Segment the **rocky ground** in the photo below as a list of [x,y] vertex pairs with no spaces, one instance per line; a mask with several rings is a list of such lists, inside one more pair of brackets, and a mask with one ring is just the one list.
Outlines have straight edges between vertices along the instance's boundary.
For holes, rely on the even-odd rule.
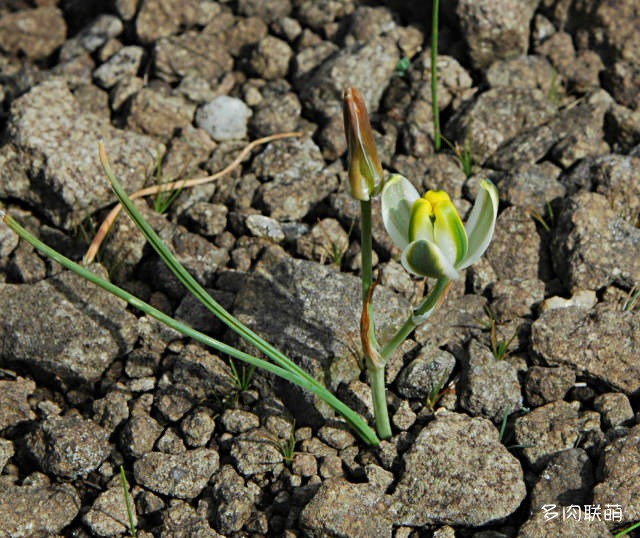
[[[468,178],[452,148],[434,151],[430,86],[430,2],[335,0],[11,0],[0,3],[0,98],[1,102],[0,191],[2,207],[48,243],[78,260],[113,198],[98,163],[97,144],[101,139],[129,192],[154,181],[158,159],[165,178],[202,176],[223,169],[252,138],[298,129],[302,134],[256,148],[242,166],[215,182],[181,192],[163,216],[143,202],[139,205],[193,275],[238,317],[286,351],[369,419],[372,401],[357,359],[359,299],[358,205],[348,196],[340,103],[344,87],[357,85],[367,100],[385,169],[405,174],[421,189],[446,188],[463,214],[469,210],[481,177],[491,177],[500,189],[501,207],[494,240],[485,258],[454,286],[443,307],[392,357],[387,372],[394,437],[377,448],[366,447],[343,422],[307,394],[256,372],[246,388],[234,381],[228,359],[205,350],[58,267],[0,226],[0,536],[119,536],[129,532],[118,469],[123,465],[132,488],[139,536],[542,537],[605,537],[640,520],[640,310],[632,301],[640,275],[640,5],[636,0],[463,0],[442,2],[438,89],[444,134],[473,158]],[[234,339],[180,287],[125,217],[120,217],[92,269],[217,339]],[[381,282],[375,297],[380,331],[391,331],[426,286],[405,273],[375,211],[375,264]]]

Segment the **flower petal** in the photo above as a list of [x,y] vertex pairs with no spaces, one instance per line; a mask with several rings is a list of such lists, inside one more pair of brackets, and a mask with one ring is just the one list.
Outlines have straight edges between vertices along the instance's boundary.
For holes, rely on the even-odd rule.
[[414,202],[420,197],[417,191],[407,179],[398,174],[390,176],[383,189],[381,197],[381,209],[384,225],[394,244],[403,250],[409,243],[409,232],[411,209]]
[[477,197],[466,225],[466,230],[468,238],[468,251],[461,263],[457,265],[458,269],[463,269],[471,265],[479,260],[486,250],[493,236],[498,209],[499,200],[497,188],[490,180],[482,180],[481,185],[481,189]]
[[434,228],[432,220],[433,213],[431,203],[424,198],[420,198],[412,204],[409,228],[409,241],[421,240],[434,241]]
[[455,265],[465,258],[467,253],[468,243],[467,234],[461,220],[458,211],[447,195],[447,199],[440,202],[434,205],[435,222],[434,223],[434,239],[436,243],[451,262]]
[[437,245],[429,241],[423,240],[419,240],[411,243],[403,250],[401,261],[403,266],[410,272],[416,275],[437,278],[459,279],[459,275],[451,262]]

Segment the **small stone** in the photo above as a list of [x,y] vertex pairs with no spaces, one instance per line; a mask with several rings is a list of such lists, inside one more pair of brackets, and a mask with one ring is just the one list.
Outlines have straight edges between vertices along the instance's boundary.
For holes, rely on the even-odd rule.
[[583,308],[588,310],[594,307],[598,302],[596,294],[593,290],[583,290],[579,289],[574,292],[572,296],[568,299],[562,297],[554,296],[544,300],[540,306],[540,313],[557,308],[567,308],[572,307]]
[[434,346],[427,345],[421,348],[419,355],[404,367],[399,374],[396,382],[398,392],[405,397],[423,400],[433,393],[438,392],[444,388],[456,365],[456,358],[448,352],[441,350]]
[[35,416],[29,403],[29,397],[36,391],[36,385],[33,381],[18,376],[15,380],[0,380],[0,430],[4,430],[9,427],[33,420]]
[[187,415],[181,422],[180,427],[185,439],[187,446],[191,448],[196,448],[206,446],[213,433],[215,426],[215,421],[210,412],[204,408],[200,408]]
[[635,313],[612,310],[597,306],[594,310],[573,307],[548,310],[542,313],[532,326],[531,341],[533,351],[545,360],[548,365],[553,366],[559,365],[571,368],[578,374],[597,379],[604,384],[630,395],[640,388],[640,367],[635,359],[640,341],[640,321]]
[[158,440],[156,444],[156,449],[163,453],[171,455],[182,455],[186,450],[185,444],[174,428],[167,428]]
[[232,394],[234,390],[233,373],[230,367],[219,357],[198,345],[191,344],[184,347],[175,362],[172,375],[174,383],[187,386],[197,400],[209,398],[222,399]]
[[84,419],[76,414],[70,414],[63,417],[53,416],[38,424],[37,428],[28,437],[27,443],[30,451],[43,470],[56,476],[74,479],[85,476],[97,469],[108,456],[110,449],[107,432],[91,420]]
[[138,46],[125,46],[115,53],[104,63],[94,71],[93,76],[95,81],[103,88],[108,89],[114,86],[124,78],[133,77],[138,73],[145,50]]
[[183,216],[182,221],[187,226],[206,237],[211,238],[223,232],[227,225],[227,217],[228,211],[227,207],[221,204],[214,204],[207,202],[195,202]]
[[216,502],[213,509],[217,528],[227,535],[238,531],[246,525],[256,510],[255,504],[256,492],[249,485],[245,486],[244,480],[234,469],[232,465],[224,465],[213,479],[213,494]]
[[87,54],[92,54],[110,40],[121,34],[123,30],[123,23],[119,18],[113,15],[102,14],[97,17],[88,25],[81,29],[77,35],[67,40],[62,47],[60,53],[60,62],[67,62],[77,57]]
[[340,477],[344,476],[343,466],[343,462],[341,457],[336,455],[330,456],[328,455],[320,457],[320,463],[318,471],[321,477],[325,480],[329,478]]
[[250,108],[245,105],[240,99],[223,95],[198,108],[196,115],[196,125],[205,130],[215,141],[224,141],[242,139],[247,137],[247,123],[252,113]]
[[132,398],[130,393],[119,390],[111,390],[102,398],[94,400],[93,405],[94,415],[92,419],[107,431],[111,433],[129,418],[129,410],[128,403]]
[[247,16],[256,16],[270,23],[274,22],[281,18],[286,17],[291,13],[292,7],[290,0],[239,0],[238,5],[238,10],[240,14]]
[[46,483],[20,486],[11,486],[0,485],[0,516],[3,531],[8,536],[16,537],[39,536],[50,536],[59,535],[77,516],[81,507],[81,500],[76,490],[71,484],[63,483],[52,485]]
[[0,472],[2,472],[9,461],[15,454],[14,446],[13,442],[7,439],[0,438]]
[[285,235],[279,222],[267,216],[256,214],[251,214],[246,217],[245,224],[249,232],[255,237],[268,239],[277,243],[281,242],[285,239]]
[[234,434],[237,434],[246,432],[256,428],[260,425],[260,420],[258,416],[253,413],[239,409],[227,409],[220,418],[220,422],[227,432]]
[[0,42],[3,50],[15,55],[21,53],[33,60],[43,60],[64,43],[66,37],[67,29],[62,11],[54,6],[45,6],[34,9],[28,10],[22,10],[4,14],[0,19]]
[[170,138],[177,129],[191,125],[196,107],[181,97],[167,96],[150,88],[144,88],[133,96],[127,122],[128,128],[147,134],[166,138]]
[[600,413],[603,429],[607,429],[619,426],[628,426],[633,424],[634,418],[634,413],[628,397],[624,394],[618,393],[605,393],[595,398],[593,403],[594,409]]
[[230,454],[235,465],[238,470],[243,476],[248,477],[258,474],[265,473],[271,473],[277,476],[281,471],[283,467],[283,456],[281,450],[277,441],[269,442],[272,437],[268,431],[257,429],[236,437],[232,440]]
[[324,481],[309,503],[305,507],[300,516],[300,525],[310,536],[347,536],[355,538],[368,538],[374,536],[382,538],[392,538],[392,519],[384,498],[383,489],[373,484],[352,484],[341,478],[336,478]]
[[330,218],[325,218],[316,223],[308,234],[298,239],[297,244],[297,252],[305,258],[319,262],[323,264],[327,263],[331,264],[340,265],[343,257],[349,246],[349,237],[336,219]]
[[180,454],[167,454],[160,452],[152,452],[145,455],[134,463],[134,475],[137,483],[157,493],[183,499],[192,499],[198,496],[206,486],[211,477],[219,467],[219,460],[218,453],[214,450],[203,448],[186,451]]
[[592,411],[579,412],[579,402],[569,403],[562,401],[556,401],[535,409],[528,414],[516,419],[514,430],[516,443],[527,447],[522,449],[525,458],[534,468],[539,470],[546,466],[551,456],[563,450],[574,447],[584,435],[593,430],[599,431],[600,423],[600,415]]
[[636,494],[640,487],[640,455],[638,451],[638,443],[640,443],[640,426],[635,426],[623,437],[617,439],[605,447],[602,465],[602,480],[593,490],[593,504],[604,506],[612,503],[619,504],[622,508],[622,515],[621,524],[628,524],[637,521],[640,510],[640,502]]
[[396,411],[392,417],[392,422],[395,427],[402,431],[408,430],[415,423],[417,416],[411,409],[408,402],[405,400],[403,400]]
[[528,368],[526,375],[524,385],[524,391],[528,404],[532,407],[538,407],[554,401],[562,400],[573,386],[576,378],[575,373],[571,369],[563,367],[551,368],[536,366]]
[[530,23],[537,6],[537,1],[489,0],[474,1],[470,0],[463,0],[456,6],[456,12],[460,20],[462,31],[469,46],[470,55],[476,68],[488,67],[493,61],[525,53],[528,48]]
[[588,504],[591,499],[591,491],[595,482],[593,465],[586,452],[579,448],[572,448],[558,452],[552,456],[536,483],[531,494],[531,511],[540,511],[544,505],[554,505],[559,506]]
[[473,416],[483,416],[498,424],[502,421],[505,415],[519,410],[522,406],[521,390],[517,371],[508,361],[495,359],[491,351],[472,339],[469,346],[467,359],[463,367],[460,379],[456,386],[460,406],[465,409]]
[[193,396],[188,386],[182,385],[170,385],[157,391],[154,397],[154,406],[164,419],[173,422],[180,420],[192,407],[194,402]]
[[136,458],[138,458],[152,451],[155,443],[160,436],[163,429],[157,421],[147,414],[138,414],[128,420],[120,433],[120,441],[123,452],[127,455]]
[[355,437],[348,430],[325,425],[320,428],[317,433],[319,439],[330,446],[336,449],[341,450],[353,445],[355,442]]
[[[394,525],[420,526],[446,523],[455,526],[475,527],[504,518],[516,510],[527,494],[519,461],[499,442],[497,429],[487,420],[445,411],[437,414],[435,419],[422,429],[410,448],[403,456],[405,472],[400,476],[394,492],[391,496],[391,507]],[[473,493],[479,488],[483,490],[484,503],[475,502]]]
[[[83,521],[91,530],[96,535],[102,537],[109,537],[126,533],[129,529],[130,523],[127,510],[127,506],[123,499],[123,494],[122,487],[111,487],[99,495],[93,503],[90,509],[83,517]],[[137,525],[137,521],[136,510],[132,511],[134,525]]]
[[303,477],[309,477],[318,474],[318,467],[316,458],[311,454],[303,453],[294,455],[291,465],[292,472]]
[[258,76],[267,80],[271,80],[285,78],[289,69],[289,64],[293,54],[291,47],[284,41],[269,35],[259,41],[256,48],[253,50],[250,61],[251,68],[255,71]]
[[491,305],[492,311],[496,319],[503,322],[520,318],[532,316],[535,311],[544,298],[545,290],[545,283],[538,279],[524,279],[517,278],[509,280],[498,280],[491,289],[492,301]]

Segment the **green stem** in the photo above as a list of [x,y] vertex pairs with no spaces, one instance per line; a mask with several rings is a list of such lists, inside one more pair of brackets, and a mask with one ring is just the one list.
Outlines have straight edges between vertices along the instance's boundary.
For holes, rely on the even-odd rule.
[[367,337],[370,344],[363,349],[370,378],[370,385],[374,407],[377,435],[382,439],[387,439],[391,437],[391,432],[386,401],[385,370],[385,363],[378,358],[369,356],[371,353],[377,354],[378,346],[375,335],[375,324],[372,303],[369,299],[369,294],[372,284],[372,205],[371,200],[361,201],[361,258],[362,272],[361,276],[363,308],[367,307],[369,320],[369,333]]
[[386,398],[385,373],[385,369],[384,365],[377,367],[372,361],[368,361],[368,371],[370,379],[370,383],[372,392],[376,428],[378,435],[381,439],[386,439],[390,438],[392,434],[389,419]]
[[405,322],[381,351],[381,360],[386,362],[393,353],[406,339],[417,326],[428,318],[435,310],[442,295],[445,291],[449,283],[449,279],[445,278],[439,278],[436,282],[433,288],[421,304],[415,307]]
[[72,261],[42,242],[17,223],[12,217],[0,211],[0,219],[20,237],[61,265],[133,306],[181,333],[218,351],[262,369],[293,383],[315,394],[335,409],[354,429],[366,443],[375,446],[379,444],[379,440],[375,433],[367,424],[362,417],[337,398],[317,380],[308,374],[302,376],[298,374],[298,367],[294,370],[255,357],[221,342],[190,327],[174,319],[128,292],[93,273],[86,268]]
[[440,118],[438,104],[438,87],[437,68],[438,46],[439,3],[439,0],[433,0],[432,25],[431,62],[431,83],[432,105],[432,110],[434,130],[434,140],[435,150],[439,151],[441,147]]
[[360,201],[361,209],[361,264],[362,298],[363,304],[367,299],[370,288],[372,284],[372,205],[371,200]]

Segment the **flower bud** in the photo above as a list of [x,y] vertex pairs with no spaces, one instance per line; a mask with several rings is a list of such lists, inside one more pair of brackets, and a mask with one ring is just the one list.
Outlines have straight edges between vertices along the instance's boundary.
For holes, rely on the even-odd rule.
[[377,151],[369,119],[363,97],[356,88],[348,88],[344,95],[343,111],[345,135],[347,141],[349,176],[352,196],[357,200],[365,201],[378,194],[383,186],[383,170]]

